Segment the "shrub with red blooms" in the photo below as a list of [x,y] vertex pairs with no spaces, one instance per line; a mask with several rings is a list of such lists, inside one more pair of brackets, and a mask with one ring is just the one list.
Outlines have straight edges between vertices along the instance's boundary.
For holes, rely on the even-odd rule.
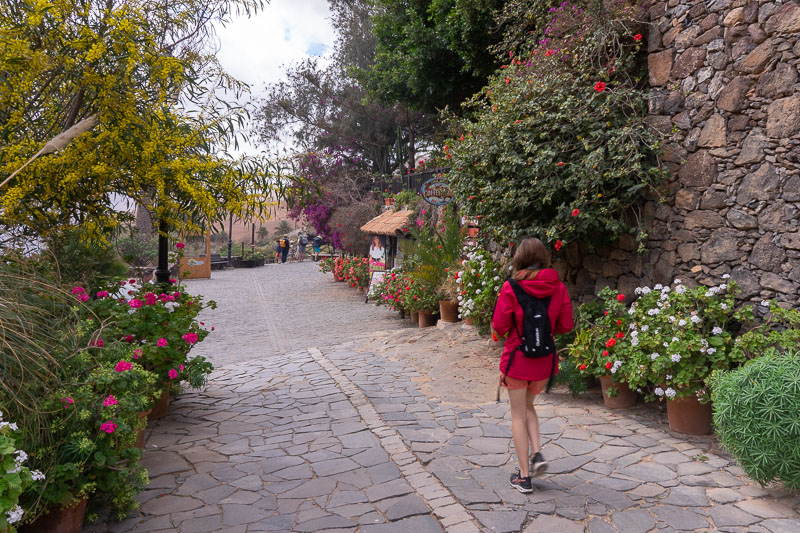
[[501,17],[506,29],[503,43],[508,48],[495,50],[504,63],[481,92],[464,103],[469,112],[450,120],[452,138],[447,139],[451,185],[467,216],[481,215],[481,232],[505,243],[532,234],[544,239],[556,252],[570,242],[580,240],[592,247],[637,231],[640,243],[647,237],[638,225],[643,218],[635,214],[646,192],[655,190],[666,174],[657,164],[660,136],[648,125],[646,51],[642,44],[640,20],[646,20],[639,4],[630,1],[583,4],[564,2],[556,7],[527,0],[510,0]]

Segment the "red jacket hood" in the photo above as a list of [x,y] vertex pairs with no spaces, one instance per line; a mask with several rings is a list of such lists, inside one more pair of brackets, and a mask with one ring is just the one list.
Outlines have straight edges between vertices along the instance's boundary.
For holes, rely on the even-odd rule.
[[523,289],[532,296],[538,298],[545,298],[554,294],[562,285],[557,271],[549,268],[547,269],[542,269],[533,280],[523,280],[519,282]]

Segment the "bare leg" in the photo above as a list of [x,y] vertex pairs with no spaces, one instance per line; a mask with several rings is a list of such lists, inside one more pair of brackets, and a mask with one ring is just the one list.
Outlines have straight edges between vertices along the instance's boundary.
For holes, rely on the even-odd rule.
[[533,392],[528,389],[526,401],[526,412],[527,430],[532,450],[532,455],[540,451],[540,439],[538,417],[533,404],[536,396]]
[[527,389],[520,389],[516,390],[508,390],[512,422],[512,435],[515,449],[518,459],[520,467],[520,476],[525,477],[529,476],[529,458],[528,454],[529,446],[529,435],[527,425]]

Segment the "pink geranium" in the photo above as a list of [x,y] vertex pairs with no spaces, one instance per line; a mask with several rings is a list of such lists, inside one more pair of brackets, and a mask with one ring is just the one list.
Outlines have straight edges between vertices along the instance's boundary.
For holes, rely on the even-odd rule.
[[72,288],[72,294],[76,295],[85,293],[85,289],[79,286],[76,286]]
[[183,249],[185,248],[185,244],[182,242],[177,242],[175,245],[176,248],[179,249]]
[[142,355],[143,353],[141,349],[135,349],[133,352],[133,358],[135,359],[139,359]]
[[141,308],[143,304],[141,300],[136,299],[132,299],[131,301],[130,299],[129,305],[130,307],[136,309]]
[[109,296],[109,292],[107,291],[108,290],[98,291],[97,296],[100,300]]
[[87,302],[89,299],[89,295],[87,294],[80,294],[76,297],[82,302]]
[[178,376],[178,372],[173,368],[168,371],[168,375],[170,379],[176,379]]
[[108,406],[117,405],[119,401],[112,395],[110,395],[105,398],[103,402],[103,406],[108,407]]
[[175,298],[179,298],[181,295],[181,293],[176,291],[176,292],[173,293],[173,295]]
[[183,366],[185,365],[181,364],[179,366],[179,370],[182,371],[183,371],[185,367]]
[[197,342],[198,340],[197,334],[192,332],[190,332],[182,336],[182,337],[187,343],[191,345]]
[[100,427],[100,430],[110,434],[114,433],[117,427],[118,427],[117,424],[113,423],[113,421],[109,420],[109,421],[102,423]]
[[164,338],[160,338],[157,342],[157,346],[162,347],[166,347],[168,344],[167,340]]
[[132,367],[132,363],[122,360],[120,360],[115,366],[115,371],[118,372],[122,372],[130,370]]
[[91,341],[90,341],[89,345],[95,347],[99,348],[103,348],[104,346],[104,341],[101,339],[95,339]]
[[61,400],[64,405],[64,408],[68,408],[74,404],[74,400],[70,397],[66,397]]
[[178,281],[174,278],[170,278],[169,281],[172,284],[176,284],[177,282]]

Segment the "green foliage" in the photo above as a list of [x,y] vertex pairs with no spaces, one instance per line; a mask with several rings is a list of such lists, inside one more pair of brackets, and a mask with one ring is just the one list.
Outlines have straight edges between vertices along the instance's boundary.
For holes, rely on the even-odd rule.
[[275,235],[284,236],[291,232],[292,230],[291,226],[287,220],[281,220],[275,231]]
[[420,215],[411,226],[410,233],[414,240],[405,240],[400,243],[405,258],[410,264],[415,266],[410,275],[427,289],[435,292],[441,285],[450,267],[457,265],[460,259],[463,240],[463,232],[459,224],[459,218],[453,205],[448,205],[443,209],[441,217],[437,218],[430,209],[422,209]]
[[483,85],[487,76],[495,66],[487,46],[499,40],[499,32],[495,32],[493,13],[505,3],[501,0],[426,0],[414,2],[398,2],[394,0],[375,0],[372,18],[373,31],[377,41],[375,59],[370,68],[353,69],[353,74],[368,90],[372,98],[388,104],[401,103],[413,109],[434,112],[448,105],[455,106]]
[[641,26],[636,24],[637,12],[627,4],[596,2],[582,10],[578,5],[563,4],[548,14],[547,38],[535,33],[506,54],[508,63],[492,76],[486,88],[466,102],[467,115],[450,121],[455,136],[448,141],[448,162],[453,168],[448,176],[467,216],[482,216],[482,229],[501,242],[515,241],[531,233],[552,244],[580,240],[594,246],[639,229],[643,222],[636,210],[646,192],[654,190],[664,176],[652,157],[659,150],[659,136],[646,122],[648,110],[642,47],[635,37]]
[[43,475],[37,471],[31,472],[29,468],[24,464],[27,460],[27,453],[19,448],[20,438],[14,422],[4,421],[2,413],[0,413],[0,531],[13,533],[17,530],[14,525],[20,521],[24,512],[18,504],[20,495],[36,481],[43,480]]
[[752,358],[760,356],[768,349],[775,348],[783,351],[792,349],[800,345],[800,309],[783,309],[774,301],[762,301],[760,307],[770,309],[762,321],[748,331],[736,338],[732,351],[741,357]]
[[124,232],[113,241],[120,258],[134,268],[139,268],[156,264],[158,253],[158,235],[154,234],[150,236],[146,236],[134,227],[130,227],[127,231]]
[[105,242],[89,239],[85,232],[79,228],[74,228],[52,235],[48,247],[53,256],[54,262],[53,268],[57,270],[57,276],[63,284],[78,283],[88,283],[101,284],[110,279],[125,275],[128,269],[126,265],[121,261],[114,246]]
[[394,210],[397,211],[408,208],[415,211],[420,202],[425,202],[421,198],[418,193],[410,189],[405,189],[391,196],[395,199]]
[[716,373],[710,381],[712,392],[714,426],[722,445],[735,456],[747,474],[763,486],[773,481],[781,481],[789,491],[800,492],[800,354],[794,349],[782,355],[771,348],[762,356],[735,370]]

